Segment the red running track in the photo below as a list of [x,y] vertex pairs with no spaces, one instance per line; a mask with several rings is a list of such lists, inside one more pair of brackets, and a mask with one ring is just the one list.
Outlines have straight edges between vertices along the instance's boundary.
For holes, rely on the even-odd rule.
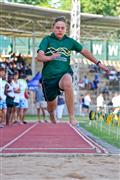
[[21,125],[11,126],[0,129],[0,153],[2,154],[6,154],[10,153],[15,154],[40,153],[89,153],[87,154],[96,153],[105,153],[104,149],[100,146],[84,135],[75,128],[70,125],[71,124],[65,123],[59,123],[55,124],[51,123],[29,123],[25,125]]

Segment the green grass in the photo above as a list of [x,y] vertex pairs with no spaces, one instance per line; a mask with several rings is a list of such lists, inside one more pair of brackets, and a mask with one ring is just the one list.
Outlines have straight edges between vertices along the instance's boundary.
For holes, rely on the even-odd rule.
[[[117,130],[117,128],[118,127],[108,126],[103,120],[101,125],[101,121],[93,122],[92,123],[90,127],[89,122],[89,121],[87,117],[85,117],[87,118],[83,120],[83,118],[79,118],[80,123],[81,127],[82,127],[93,134],[94,135],[100,138],[101,139],[102,139],[110,144],[115,146],[119,148],[120,148],[120,126]],[[117,132],[118,130],[119,135],[117,138]]]
[[[89,125],[89,121],[88,117],[80,117],[78,116],[76,117],[79,122],[80,122],[80,126],[82,127],[93,134],[94,135],[100,138],[101,139],[102,139],[110,144],[115,146],[119,148],[120,148],[120,126],[118,129],[115,127],[111,127],[113,126],[109,127],[105,122],[102,122],[102,125],[100,121],[96,123],[94,120],[94,123],[93,121],[91,126]],[[26,115],[25,120],[29,121],[33,120],[31,121],[37,121],[37,116],[33,116],[29,115],[31,116],[27,116]],[[68,116],[64,116],[63,119],[64,121],[68,121]],[[116,133],[117,129],[119,133],[119,136],[117,137]],[[42,120],[42,117],[41,118]],[[48,120],[48,117],[47,118]]]

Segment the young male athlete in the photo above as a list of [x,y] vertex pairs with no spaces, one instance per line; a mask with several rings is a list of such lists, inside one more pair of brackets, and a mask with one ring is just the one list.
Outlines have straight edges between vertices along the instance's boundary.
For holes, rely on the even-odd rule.
[[71,51],[75,51],[80,53],[94,63],[107,72],[108,68],[101,64],[101,62],[96,60],[96,58],[86,49],[79,43],[65,34],[66,32],[66,21],[64,17],[58,17],[60,18],[56,18],[53,24],[53,33],[43,38],[42,42],[40,44],[38,49],[38,53],[36,59],[38,61],[43,62],[42,77],[42,82],[44,94],[47,102],[47,105],[48,111],[50,115],[50,120],[54,123],[56,122],[55,111],[57,105],[56,98],[60,93],[60,90],[63,90],[65,94],[66,105],[67,105],[69,117],[69,121],[72,125],[76,125],[78,123],[77,122],[74,115],[74,99],[72,83],[72,76],[73,72],[70,65],[70,57]]

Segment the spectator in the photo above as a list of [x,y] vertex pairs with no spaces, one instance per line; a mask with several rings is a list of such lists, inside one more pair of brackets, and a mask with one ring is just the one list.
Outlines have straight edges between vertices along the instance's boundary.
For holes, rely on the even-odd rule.
[[98,87],[99,81],[100,83],[100,78],[98,74],[95,74],[93,82],[91,84],[91,88],[92,90],[96,90]]
[[100,93],[97,98],[97,111],[99,111],[103,109],[104,105],[105,101],[104,103],[104,98],[102,93]]
[[6,121],[6,125],[9,125],[12,121],[12,112],[14,105],[14,99],[15,97],[13,85],[12,86],[13,75],[9,75],[8,78],[8,80],[5,86],[5,90],[6,100],[7,108]]
[[84,85],[84,86],[87,90],[89,87],[89,80],[86,75],[85,75],[83,79]]
[[28,76],[32,76],[32,72],[31,65],[30,64],[26,66],[26,75]]
[[80,96],[79,104],[80,106],[79,105],[80,109],[80,116],[82,116],[83,112],[82,114],[82,110],[84,102],[84,97],[82,93]]
[[25,66],[25,62],[23,57],[22,57],[21,53],[20,53],[17,58],[17,61],[18,63],[23,65],[24,66]]
[[20,79],[18,79],[19,84],[20,88],[20,95],[19,110],[19,118],[21,119],[19,119],[21,123],[21,124],[25,124],[28,122],[24,121],[25,114],[28,108],[28,102],[29,94],[28,87],[25,77],[26,79],[26,75],[24,74],[20,74]]
[[44,98],[43,91],[42,93],[42,88],[41,81],[39,81],[39,83],[38,88],[35,88],[34,93],[34,102],[36,106],[37,110],[37,114],[38,122],[41,122],[40,114],[41,116],[40,112],[42,111],[42,114],[44,122],[47,122],[46,118],[46,114],[45,111],[47,107],[47,104]]
[[118,108],[116,107],[120,107],[120,94],[119,94],[116,92],[113,97],[112,99],[113,109]]
[[89,109],[91,101],[91,98],[89,93],[85,93],[87,94],[84,96],[83,109],[83,116],[87,115],[89,113]]
[[6,122],[6,114],[7,110],[6,101],[6,97],[4,93],[6,83],[7,83],[5,79],[5,69],[1,67],[0,68],[0,128],[3,128],[5,126],[2,124]]
[[61,92],[61,93],[58,97],[57,102],[56,115],[58,120],[61,120],[63,115],[64,105],[65,107],[65,101],[63,92]]
[[19,109],[20,95],[20,85],[18,81],[19,75],[18,71],[15,71],[13,77],[12,85],[13,85],[14,92],[15,96],[14,101],[13,116],[13,119],[11,120],[15,121],[12,123],[16,123],[18,120],[18,113]]

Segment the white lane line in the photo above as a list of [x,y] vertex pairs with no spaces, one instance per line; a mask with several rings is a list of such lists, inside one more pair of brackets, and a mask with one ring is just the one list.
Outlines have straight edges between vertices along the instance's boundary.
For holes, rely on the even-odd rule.
[[[78,130],[70,124],[70,127],[72,127],[78,134],[86,139],[84,139],[88,141],[88,143],[90,142],[91,144],[93,143],[93,146],[96,147],[96,150],[98,153],[102,152],[101,149],[104,151],[105,154],[108,154],[108,151],[103,147],[102,146]],[[91,143],[91,142],[93,142]],[[95,144],[95,146],[94,145]],[[98,147],[100,147],[98,148]],[[89,141],[88,140],[89,140]],[[100,149],[99,149],[100,148]]]
[[[106,153],[104,154],[108,154],[108,153],[107,149],[103,147],[99,144],[87,136],[85,134],[84,136],[92,142],[98,147],[101,149]],[[81,134],[83,134],[82,132]]]
[[5,148],[5,150],[93,150],[95,149],[91,147],[89,148],[83,148],[85,147],[81,148],[83,147],[79,148],[80,147],[76,148],[78,147],[74,148],[69,147],[71,148],[67,147],[69,148],[60,147],[62,148],[57,147],[59,148],[55,147],[52,147],[54,148]]
[[36,123],[34,124],[29,128],[26,130],[21,134],[11,141],[2,147],[0,148],[0,152],[2,152],[5,148],[9,146],[15,142],[23,136],[37,125],[39,123]]
[[91,146],[94,148],[96,148],[96,146],[89,141],[89,140],[84,137],[86,136],[84,136],[79,132],[81,131],[79,131],[69,123],[68,123],[71,128],[81,137]]

